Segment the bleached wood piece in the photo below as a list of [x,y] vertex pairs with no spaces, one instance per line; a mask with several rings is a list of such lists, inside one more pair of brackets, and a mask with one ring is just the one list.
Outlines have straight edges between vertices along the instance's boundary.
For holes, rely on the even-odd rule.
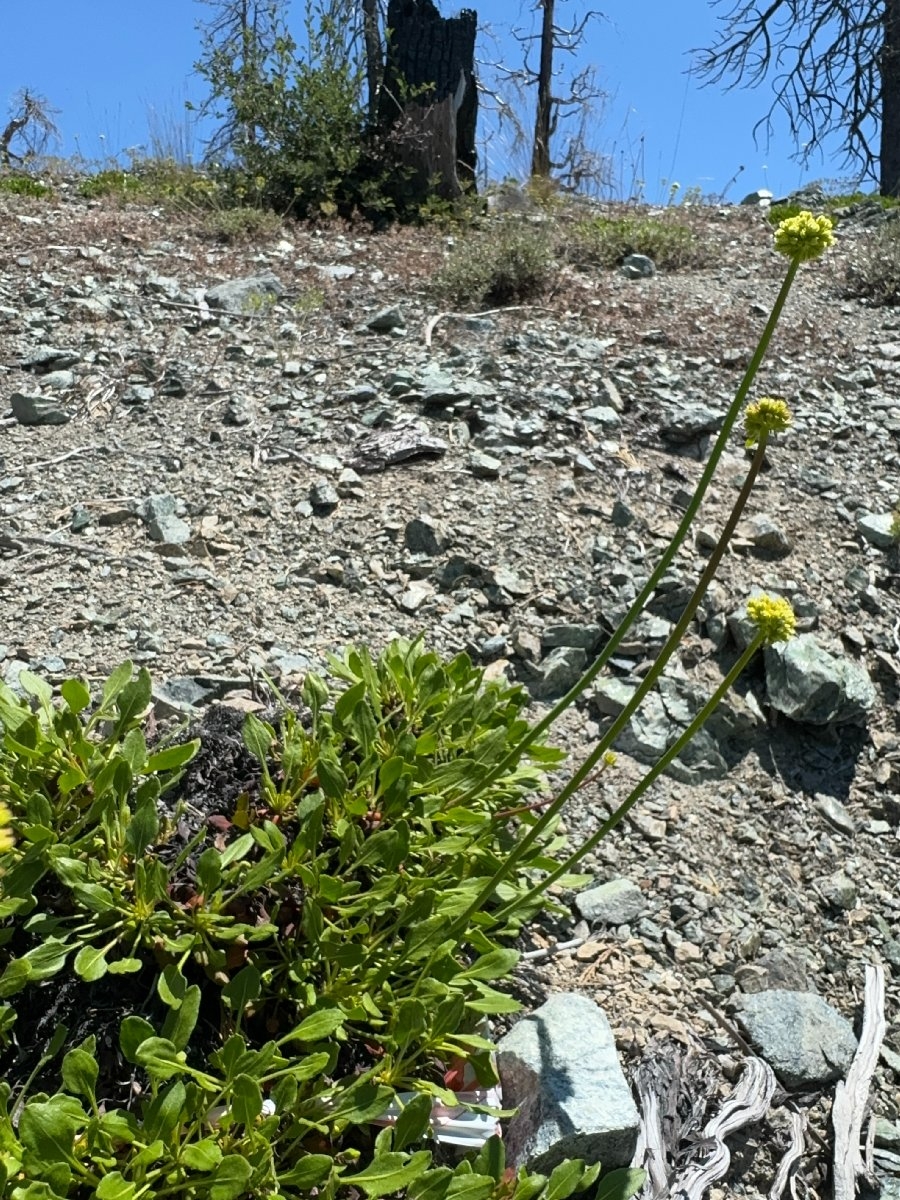
[[779,1164],[774,1181],[768,1195],[768,1200],[780,1200],[787,1186],[790,1185],[790,1194],[793,1200],[796,1196],[795,1175],[797,1166],[802,1160],[804,1149],[804,1138],[807,1121],[806,1114],[791,1109],[788,1113],[790,1129],[790,1140],[789,1145]]
[[641,1196],[654,1199],[665,1197],[668,1192],[668,1178],[666,1168],[666,1154],[659,1097],[653,1087],[643,1083],[637,1086],[641,1119],[638,1141],[632,1165],[647,1171],[647,1178]]
[[857,1178],[867,1174],[860,1147],[862,1126],[872,1079],[886,1030],[883,965],[869,965],[866,969],[863,1024],[858,1047],[845,1079],[836,1085],[832,1116],[835,1138],[833,1200],[853,1200],[857,1193]]
[[708,1146],[709,1152],[704,1162],[690,1166],[672,1182],[671,1200],[702,1200],[707,1187],[726,1174],[731,1160],[731,1153],[724,1139],[738,1129],[761,1120],[768,1111],[776,1086],[775,1076],[769,1065],[757,1057],[748,1060],[740,1080],[717,1114],[704,1127],[704,1146]]

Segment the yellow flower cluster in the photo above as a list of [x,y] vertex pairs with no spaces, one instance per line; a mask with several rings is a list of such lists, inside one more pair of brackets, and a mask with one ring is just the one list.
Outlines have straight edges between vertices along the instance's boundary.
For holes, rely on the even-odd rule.
[[2,802],[0,802],[0,853],[6,852],[12,848],[14,844],[14,840],[13,833],[9,825],[12,815],[7,806]]
[[747,615],[756,626],[765,644],[787,641],[794,635],[796,627],[796,618],[790,603],[784,599],[764,595],[751,598],[747,603]]
[[811,212],[804,210],[795,216],[782,220],[774,234],[776,250],[789,258],[801,261],[809,261],[822,255],[834,242],[833,223],[828,216],[815,217]]
[[746,447],[751,447],[757,443],[763,435],[785,432],[792,420],[792,414],[785,401],[768,396],[748,405],[745,414]]

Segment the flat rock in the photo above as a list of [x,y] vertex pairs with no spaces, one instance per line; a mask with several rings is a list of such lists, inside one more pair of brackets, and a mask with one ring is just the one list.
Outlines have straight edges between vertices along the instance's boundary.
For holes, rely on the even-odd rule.
[[850,1023],[819,996],[809,992],[774,989],[740,997],[738,1004],[737,1018],[752,1041],[786,1087],[798,1088],[824,1086],[843,1077],[856,1051],[857,1041]]
[[532,1170],[548,1173],[565,1158],[580,1158],[588,1162],[602,1162],[607,1169],[629,1164],[637,1143],[639,1115],[617,1057],[613,1034],[603,1011],[588,997],[578,994],[562,993],[554,995],[533,1013],[519,1021],[498,1043],[497,1058],[505,1105],[519,1108],[506,1133],[507,1162],[517,1167],[527,1162]]
[[628,878],[617,878],[581,892],[575,898],[575,905],[580,915],[586,920],[615,926],[627,924],[644,914],[647,908],[647,900],[643,892]]
[[33,426],[42,425],[59,425],[67,423],[70,419],[70,414],[62,408],[57,400],[38,394],[29,394],[14,391],[10,398],[10,403],[14,417],[20,424]]
[[265,272],[257,275],[244,277],[224,282],[206,290],[204,297],[209,307],[233,314],[251,314],[261,303],[264,305],[278,299],[284,292],[284,286],[273,272]]
[[888,549],[898,543],[897,519],[895,514],[890,511],[885,513],[867,513],[857,518],[857,529],[867,542],[881,549]]

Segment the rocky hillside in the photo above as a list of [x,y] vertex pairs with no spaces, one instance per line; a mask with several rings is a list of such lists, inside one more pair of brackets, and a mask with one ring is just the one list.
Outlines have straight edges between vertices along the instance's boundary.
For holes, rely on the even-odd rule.
[[[432,284],[447,256],[471,235],[291,225],[262,240],[223,245],[188,217],[100,200],[3,198],[0,210],[0,674],[12,687],[24,666],[56,681],[78,672],[96,680],[125,657],[152,670],[159,718],[198,713],[213,700],[250,708],[263,672],[286,687],[347,642],[418,636],[448,655],[464,649],[490,673],[523,682],[538,712],[570,686],[626,610],[674,531],[785,273],[764,213],[739,207],[656,214],[685,224],[704,247],[703,266],[631,278],[620,270],[563,266],[539,301],[491,311],[447,312]],[[830,1100],[855,1046],[867,963],[887,967],[887,1031],[873,1082],[874,1173],[900,1196],[900,706],[900,569],[891,520],[900,500],[900,316],[845,295],[846,271],[875,235],[864,213],[848,212],[829,255],[802,268],[754,392],[787,398],[796,421],[775,444],[718,580],[659,691],[622,737],[618,766],[581,790],[566,817],[572,839],[588,832],[689,721],[744,646],[743,602],[760,586],[792,600],[803,636],[759,659],[699,742],[587,864],[597,886],[564,901],[572,914],[530,932],[521,990],[536,1005],[552,992],[581,991],[609,1016],[623,1066],[637,1078],[675,1062],[669,1151],[690,1146],[739,1073],[749,1043],[775,1066],[781,1084],[767,1118],[741,1133],[718,1197],[767,1194],[796,1108],[810,1122],[798,1170],[811,1195],[829,1195]],[[747,455],[736,437],[688,544],[603,677],[557,732],[576,763],[632,690],[676,619],[742,484]],[[557,217],[524,217],[555,240]]]

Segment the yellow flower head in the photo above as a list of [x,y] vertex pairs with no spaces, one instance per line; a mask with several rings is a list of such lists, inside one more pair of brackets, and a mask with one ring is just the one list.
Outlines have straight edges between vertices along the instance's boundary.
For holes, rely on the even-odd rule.
[[833,231],[833,223],[828,216],[815,217],[811,212],[804,210],[795,216],[784,219],[779,225],[774,235],[776,250],[789,258],[801,261],[807,261],[820,257],[834,242]]
[[746,447],[752,447],[765,435],[784,432],[789,426],[792,420],[792,414],[787,404],[782,400],[769,397],[765,397],[747,406],[745,414]]
[[751,598],[747,603],[747,615],[756,626],[765,644],[787,641],[793,636],[796,628],[796,618],[790,603],[784,599],[764,595]]
[[617,761],[617,756],[613,751],[608,750],[603,753],[603,764],[608,767],[614,767]]
[[10,850],[14,844],[13,832],[9,826],[11,819],[11,812],[5,804],[0,801],[0,853]]

